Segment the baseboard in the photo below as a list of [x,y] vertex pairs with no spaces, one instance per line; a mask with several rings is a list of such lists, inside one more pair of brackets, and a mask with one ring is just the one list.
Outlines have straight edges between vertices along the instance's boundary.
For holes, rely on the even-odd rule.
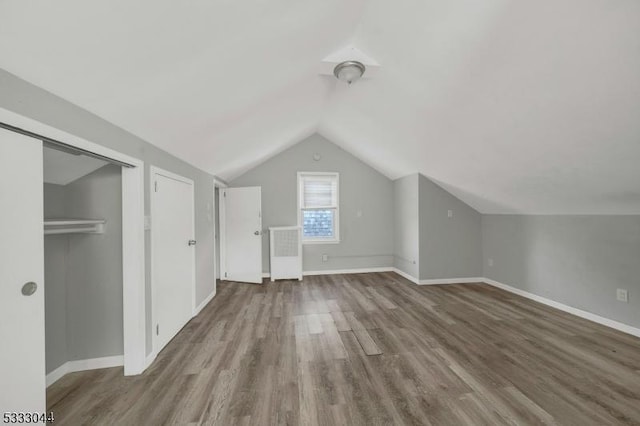
[[122,366],[124,365],[124,358],[121,354],[117,356],[113,356],[89,359],[69,361],[65,363],[50,373],[46,375],[46,386],[48,387],[57,381],[65,375],[69,373],[97,369],[108,368]]
[[68,366],[69,362],[62,364],[62,365],[46,375],[46,386],[48,387],[57,381],[69,372]]
[[202,302],[201,303],[196,309],[193,316],[197,316],[204,308],[215,296],[216,295],[216,291],[215,290]]
[[492,286],[543,304],[594,322],[617,330],[640,338],[640,329],[617,321],[613,320],[558,302],[534,294],[499,282],[488,278],[483,278],[483,282]]
[[145,370],[154,362],[157,356],[157,352],[153,351],[148,355],[146,356],[145,363]]
[[470,277],[466,278],[441,279],[429,279],[419,280],[418,285],[431,285],[452,284],[462,284],[479,283],[483,283],[485,279],[481,277]]
[[418,279],[403,271],[397,268],[392,268],[392,271],[406,279],[416,284],[419,284],[419,280]]

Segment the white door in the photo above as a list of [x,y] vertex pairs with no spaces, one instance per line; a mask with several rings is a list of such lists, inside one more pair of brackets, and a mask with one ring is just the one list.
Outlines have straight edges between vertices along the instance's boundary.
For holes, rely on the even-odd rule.
[[154,168],[152,172],[152,215],[151,219],[152,239],[152,272],[154,336],[154,349],[159,352],[182,328],[192,317],[194,311],[195,269],[194,206],[194,186],[192,181]]
[[261,206],[261,187],[245,187],[243,188],[227,188],[223,189],[224,215],[224,240],[225,250],[224,254],[225,272],[224,280],[243,282],[262,283],[262,229]]
[[[0,128],[0,347],[0,412],[44,412],[46,408],[45,389],[44,268],[43,205],[43,178],[42,141],[14,133]],[[35,292],[29,294],[35,287]]]

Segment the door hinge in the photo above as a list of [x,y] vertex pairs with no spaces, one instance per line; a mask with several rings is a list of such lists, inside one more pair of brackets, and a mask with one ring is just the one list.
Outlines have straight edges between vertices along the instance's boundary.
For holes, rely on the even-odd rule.
[[155,192],[159,191],[158,190],[158,184],[156,180],[154,183]]
[[156,335],[159,335],[159,324],[157,324],[156,327]]

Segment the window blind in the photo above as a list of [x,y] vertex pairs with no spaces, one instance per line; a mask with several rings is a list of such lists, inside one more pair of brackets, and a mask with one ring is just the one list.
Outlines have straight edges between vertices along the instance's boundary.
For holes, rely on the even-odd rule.
[[307,176],[302,178],[301,193],[301,208],[306,209],[337,208],[338,204],[337,189],[337,180],[336,176]]

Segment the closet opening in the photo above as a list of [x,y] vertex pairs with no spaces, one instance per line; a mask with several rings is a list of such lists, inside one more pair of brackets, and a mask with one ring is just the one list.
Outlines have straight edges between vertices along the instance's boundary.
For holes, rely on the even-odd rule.
[[[102,368],[115,364],[124,365],[124,375],[141,374],[151,362],[151,346],[147,340],[150,335],[150,323],[147,319],[146,301],[150,298],[150,288],[145,281],[145,166],[142,160],[95,143],[23,115],[0,108],[0,148],[2,152],[4,184],[2,194],[7,207],[3,212],[3,239],[0,249],[7,258],[13,258],[11,265],[1,271],[9,283],[2,291],[4,331],[11,329],[12,351],[4,351],[0,375],[8,380],[15,391],[13,407],[30,407],[36,411],[45,411],[46,384],[70,371]],[[100,325],[93,316],[88,322],[73,319],[94,313],[89,296],[73,285],[82,273],[90,275],[92,265],[76,258],[75,240],[82,238],[107,239],[118,234],[121,242],[119,263],[115,263],[110,276],[119,278],[120,305],[110,308],[120,312],[119,319],[110,317]],[[87,190],[88,199],[72,194],[71,189],[103,173],[102,178],[120,179],[120,187],[112,190],[120,192],[120,231],[113,234],[111,225],[118,224],[105,215],[87,209],[105,199],[105,194]],[[74,166],[53,167],[56,153],[82,160]],[[66,287],[48,291],[47,283],[60,278]],[[55,238],[67,241],[62,250],[50,250]],[[57,170],[58,175],[53,177],[47,171],[46,195],[44,179],[45,155],[48,170]],[[112,320],[119,324],[120,333],[108,335]],[[87,340],[100,338],[104,331],[108,337],[94,345],[87,345]],[[57,257],[65,268],[56,272],[54,263]],[[45,243],[47,247],[47,275],[54,275],[45,280]],[[30,367],[19,373],[14,370],[26,362]],[[97,292],[98,298],[113,298],[113,294]],[[54,179],[72,179],[68,184],[55,183]],[[45,316],[58,322],[50,323],[45,330]],[[112,343],[117,340],[119,350],[114,352]],[[64,313],[51,306],[65,306]],[[81,173],[77,179],[68,176],[74,173]],[[86,160],[99,162],[88,165]],[[116,256],[109,252],[105,257]]]
[[47,386],[70,372],[89,369],[122,366],[124,362],[123,309],[123,231],[122,196],[122,166],[76,152],[54,148],[46,142],[43,146],[44,240],[45,349]]

